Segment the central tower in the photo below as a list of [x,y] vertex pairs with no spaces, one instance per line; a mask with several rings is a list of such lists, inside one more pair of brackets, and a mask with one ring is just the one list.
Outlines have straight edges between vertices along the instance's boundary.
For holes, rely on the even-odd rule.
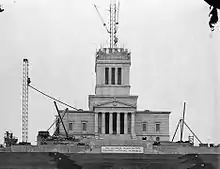
[[[111,135],[116,135],[123,139],[136,138],[135,133],[135,113],[137,109],[137,100],[138,96],[134,96],[130,95],[130,88],[131,88],[129,80],[130,74],[131,59],[131,55],[127,49],[121,48],[100,48],[96,53],[96,61],[95,68],[96,78],[95,95],[89,95],[89,107],[90,111],[94,112],[95,135],[105,137]],[[112,140],[112,137],[108,138]]]
[[130,87],[129,78],[131,62],[130,51],[129,53],[127,49],[122,48],[118,48],[118,39],[117,35],[119,23],[119,8],[120,4],[118,0],[118,5],[116,5],[116,0],[110,0],[109,16],[109,24],[107,28],[106,24],[100,14],[98,8],[94,5],[103,23],[103,25],[106,29],[110,36],[109,37],[109,47],[107,48],[103,48],[99,49],[96,53],[96,62],[95,67],[96,77],[96,81],[95,94],[101,96],[129,96],[130,94]]
[[[99,49],[96,53],[95,68],[96,78],[95,95],[89,95],[89,107],[90,111],[94,112],[94,124],[95,122],[94,130],[96,136],[102,136],[106,138],[112,139],[112,137],[107,137],[113,135],[122,136],[123,139],[127,139],[135,137],[135,114],[137,107],[137,96],[130,96],[130,88],[131,88],[129,80],[130,75],[131,57],[131,53],[126,49],[117,47],[118,39],[116,35],[118,28],[118,19],[119,3],[117,8],[116,3],[111,3],[109,12],[110,12],[109,30],[104,22],[103,24],[110,35],[109,46],[108,48],[103,48]],[[96,6],[95,7],[100,17],[101,16]]]
[[119,48],[101,48],[96,54],[96,62],[95,66],[96,76],[96,80],[95,95],[116,96],[129,96],[130,94],[130,85],[129,78],[130,74],[131,58],[130,54],[127,49]]
[[[127,49],[117,47],[118,39],[116,35],[118,28],[118,19],[119,3],[117,8],[116,3],[111,3],[109,12],[110,12],[109,30],[103,21],[103,24],[110,35],[109,46],[108,48],[100,48],[96,53],[95,68],[96,78],[95,95],[90,95],[88,101],[89,99],[89,107],[90,111],[94,112],[94,121],[95,125],[94,130],[96,136],[101,136],[106,137],[110,136],[109,139],[112,139],[112,135],[116,135],[121,137],[124,139],[135,138],[135,114],[137,107],[137,96],[130,96],[130,83],[129,76],[130,78],[131,55]],[[98,10],[96,6],[95,7],[96,9],[100,17],[101,17]]]

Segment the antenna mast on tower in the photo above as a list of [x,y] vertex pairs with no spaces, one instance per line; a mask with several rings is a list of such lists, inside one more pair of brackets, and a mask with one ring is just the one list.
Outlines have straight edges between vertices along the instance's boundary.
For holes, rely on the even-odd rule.
[[23,76],[22,93],[22,142],[27,142],[28,140],[28,86],[30,82],[30,78],[28,76],[28,68],[29,64],[28,63],[28,59],[23,59]]

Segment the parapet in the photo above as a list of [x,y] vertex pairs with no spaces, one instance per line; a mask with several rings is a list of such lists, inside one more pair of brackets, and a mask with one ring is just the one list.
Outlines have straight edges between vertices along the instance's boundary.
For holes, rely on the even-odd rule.
[[128,49],[120,48],[100,48],[96,53],[96,59],[99,60],[130,60],[130,51],[129,53]]

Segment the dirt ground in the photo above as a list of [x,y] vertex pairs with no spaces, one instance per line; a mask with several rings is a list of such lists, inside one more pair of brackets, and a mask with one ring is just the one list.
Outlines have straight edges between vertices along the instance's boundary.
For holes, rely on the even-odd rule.
[[14,153],[10,152],[8,153],[0,153],[0,168],[20,169],[53,169],[57,168],[62,169],[121,169],[184,169],[194,165],[201,166],[200,168],[219,169],[220,167],[220,155],[213,155],[209,154],[197,155],[193,154],[184,156],[185,155],[163,154],[88,154],[82,153],[78,154],[68,153],[70,154],[50,153],[31,152],[25,153]]

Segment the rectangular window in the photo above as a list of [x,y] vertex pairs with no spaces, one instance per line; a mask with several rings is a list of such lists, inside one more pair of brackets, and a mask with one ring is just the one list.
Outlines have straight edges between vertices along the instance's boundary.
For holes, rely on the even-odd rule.
[[73,123],[71,121],[69,124],[69,130],[73,130]]
[[118,69],[118,85],[121,85],[121,77],[122,71],[121,70],[123,69],[119,68]]
[[158,123],[155,124],[156,130],[156,132],[160,132],[160,124]]
[[87,126],[86,122],[83,122],[82,125],[82,130],[85,131],[86,131],[87,127]]
[[146,131],[147,127],[147,125],[145,121],[142,125],[142,130],[145,131]]
[[105,84],[109,84],[109,68],[105,68]]
[[111,73],[111,84],[113,84],[114,86],[115,82],[115,68],[110,69],[112,70]]

